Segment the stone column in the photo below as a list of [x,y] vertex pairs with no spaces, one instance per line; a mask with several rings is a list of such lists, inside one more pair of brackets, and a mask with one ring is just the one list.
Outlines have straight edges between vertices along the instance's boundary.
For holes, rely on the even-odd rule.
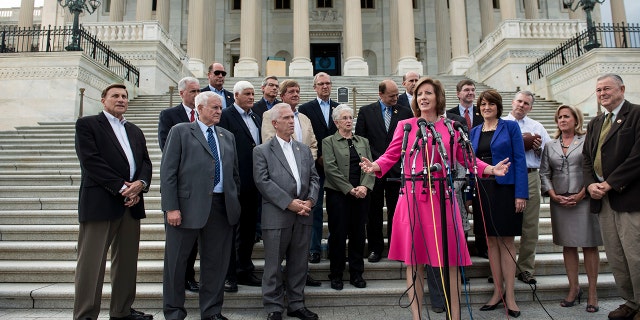
[[124,15],[124,8],[125,10],[124,0],[111,0],[110,4],[109,21],[114,22],[119,22],[123,21]]
[[257,2],[262,0],[242,0],[241,17],[241,29],[240,33],[241,37],[240,42],[240,55],[238,63],[234,67],[234,76],[239,77],[257,77],[259,74],[259,70],[256,57],[254,56],[256,51],[256,46],[260,46],[262,44],[256,42],[256,35],[259,31],[257,27],[259,22],[256,20],[257,14],[255,11]]
[[170,0],[157,0],[156,15],[158,22],[165,32],[169,33],[170,10]]
[[490,33],[494,31],[495,27],[493,1],[491,0],[480,0],[481,25],[482,33],[482,40],[484,40]]
[[33,27],[34,0],[21,0],[18,22],[18,27],[25,28],[29,28]]
[[516,19],[517,16],[516,13],[515,1],[511,0],[499,0],[501,16],[502,21],[510,19]]
[[397,70],[397,65],[399,54],[399,49],[398,51],[399,43],[399,39],[400,35],[398,21],[398,7],[397,0],[392,0],[387,3],[389,7],[389,26],[390,38],[389,36],[390,44],[390,52],[391,68],[392,72]]
[[451,59],[451,47],[449,10],[447,7],[447,0],[435,0],[436,33],[438,67],[438,74],[446,74],[448,70]]
[[293,0],[293,57],[289,67],[289,76],[313,76],[313,66],[310,60],[310,48],[309,25],[309,1],[305,0]]
[[[618,0],[620,1],[610,1],[612,20],[613,24],[627,24],[625,5],[624,7],[624,1]],[[624,43],[622,34],[618,34],[615,38],[617,48],[618,47],[622,47]],[[627,42],[627,46],[629,45]]]
[[147,21],[151,20],[152,14],[152,0],[137,0],[136,4],[136,21]]
[[450,74],[457,75],[463,74],[470,66],[470,62],[468,54],[468,38],[466,18],[465,1],[463,0],[449,0],[449,4],[450,8],[458,8],[455,10],[449,10],[450,19],[451,41],[451,53],[452,53]]
[[538,0],[526,0],[524,1],[525,13],[525,18],[528,19],[538,19],[539,15]]
[[577,8],[579,9],[575,11],[569,10],[569,19],[576,19],[584,21],[586,18],[585,12],[581,8]]
[[361,9],[359,1],[347,1],[345,3],[345,12],[344,16],[346,17],[343,29],[344,35],[343,51],[345,58],[343,76],[368,76],[368,66],[362,55],[362,28]]
[[187,54],[189,57],[189,69],[195,76],[200,78],[206,75],[203,59],[203,44],[205,31],[203,27],[204,19],[204,15],[203,15],[205,8],[204,0],[190,0],[189,5],[187,47]]
[[63,20],[64,16],[63,8],[59,6],[57,0],[44,0],[43,4],[42,13],[41,27],[44,29],[51,27],[65,25]]
[[398,62],[397,66],[396,75],[400,76],[409,71],[414,71],[419,74],[423,74],[423,64],[417,60],[415,56],[415,39],[414,22],[412,0],[398,0],[398,5],[397,9],[399,30],[400,35],[399,40]]
[[[216,10],[217,8],[216,1],[213,1],[206,5],[205,6],[203,15],[210,18],[203,19],[203,29],[202,58],[205,69],[214,61],[216,61],[215,56],[215,42],[216,36],[215,27],[216,19],[213,17],[216,17]],[[205,75],[206,77],[206,70]]]
[[258,71],[259,69],[258,75],[262,74],[260,70],[264,70],[263,65],[265,62],[267,56],[263,57],[263,53],[268,51],[263,50],[263,30],[262,26],[263,11],[262,9],[264,1],[255,1],[255,8],[254,12],[255,16],[256,26],[255,40],[257,45],[255,45],[255,51],[253,56],[257,59]]

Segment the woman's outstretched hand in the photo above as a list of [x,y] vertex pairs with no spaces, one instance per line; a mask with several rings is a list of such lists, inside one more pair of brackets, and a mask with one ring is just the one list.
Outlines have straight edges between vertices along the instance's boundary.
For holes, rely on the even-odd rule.
[[360,166],[362,170],[366,173],[373,173],[377,171],[381,171],[379,166],[376,162],[372,162],[368,159],[364,157],[361,158]]

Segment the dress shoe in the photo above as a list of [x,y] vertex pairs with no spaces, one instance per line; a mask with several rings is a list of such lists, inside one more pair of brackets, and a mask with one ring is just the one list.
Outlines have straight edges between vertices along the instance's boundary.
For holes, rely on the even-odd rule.
[[199,283],[194,280],[189,280],[185,282],[185,289],[192,292],[198,292],[199,290]]
[[355,274],[350,277],[350,284],[358,288],[365,288],[366,286],[366,282],[362,277],[360,274]]
[[528,271],[524,271],[520,273],[519,273],[517,277],[518,279],[519,280],[527,284],[536,284],[537,282],[537,281],[533,275]]
[[568,301],[563,299],[560,304],[561,307],[573,307],[576,303],[576,299],[578,304],[582,303],[581,302],[581,298],[583,294],[583,292],[581,288],[580,288],[578,292],[572,301]]
[[229,319],[225,317],[221,314],[219,313],[212,316],[204,318],[201,319],[203,320],[227,320]]
[[368,262],[373,263],[379,262],[381,259],[381,255],[378,253],[371,251],[368,257]]
[[509,309],[506,311],[508,311],[508,315],[511,317],[516,318],[520,316],[521,314],[521,312],[519,311],[517,311]]
[[618,320],[633,319],[634,315],[636,315],[638,311],[631,308],[624,304],[622,304],[616,309],[612,311],[608,314],[608,318],[611,320]]
[[305,320],[315,320],[319,319],[317,314],[312,312],[305,307],[303,307],[293,312],[289,312],[288,311],[287,316],[292,317],[294,317]]
[[143,313],[132,308],[130,309],[130,313],[128,316],[122,317],[111,317],[108,319],[113,320],[153,320],[153,315]]
[[312,278],[308,273],[307,275],[306,282],[306,286],[319,287],[321,286],[321,282]]
[[238,286],[236,281],[230,280],[225,280],[224,287],[224,291],[227,292],[237,292],[238,290]]
[[310,264],[311,263],[316,264],[320,262],[321,258],[319,253],[310,253],[308,260]]
[[262,280],[253,274],[253,273],[249,272],[241,276],[239,274],[238,278],[237,283],[243,285],[258,287],[262,286]]
[[496,309],[498,305],[502,304],[503,302],[504,301],[500,300],[498,302],[492,305],[487,304],[482,306],[480,309],[480,311],[489,311],[494,310]]
[[330,282],[331,282],[331,288],[335,290],[342,290],[343,288],[343,283],[342,279],[336,278],[332,278]]
[[432,307],[432,311],[435,313],[442,313],[444,312],[444,308],[442,307]]
[[272,312],[268,314],[267,319],[268,320],[282,320],[282,312]]

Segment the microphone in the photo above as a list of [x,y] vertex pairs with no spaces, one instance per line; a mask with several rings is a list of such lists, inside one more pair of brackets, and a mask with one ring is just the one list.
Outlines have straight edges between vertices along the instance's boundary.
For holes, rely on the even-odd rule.
[[454,128],[460,133],[460,137],[463,139],[464,143],[470,146],[471,146],[471,143],[467,134],[467,131],[465,126],[458,122],[455,122],[454,120],[453,124]]
[[429,167],[429,171],[432,172],[437,172],[442,170],[442,165],[440,163],[436,163],[434,164]]
[[419,143],[423,138],[422,133],[419,131],[417,131],[416,135],[416,139],[415,139],[413,144],[410,150],[410,154],[409,155],[410,157],[413,156],[414,152],[416,152],[419,148]]
[[454,137],[455,133],[453,128],[452,125],[452,121],[449,119],[445,117],[444,120],[444,122],[446,126],[451,137]]
[[422,137],[426,141],[427,136],[426,129],[426,128],[428,125],[427,121],[423,118],[419,118],[417,122],[418,125],[420,129],[419,131]]
[[405,126],[403,127],[404,131],[402,144],[401,155],[403,155],[407,152],[406,151],[408,140],[408,136],[411,129],[411,124],[407,124],[409,123],[403,125]]
[[432,134],[437,144],[439,152],[445,163],[448,159],[447,153],[443,143],[442,138],[440,134],[436,129],[433,122],[427,122],[426,125],[428,127]]

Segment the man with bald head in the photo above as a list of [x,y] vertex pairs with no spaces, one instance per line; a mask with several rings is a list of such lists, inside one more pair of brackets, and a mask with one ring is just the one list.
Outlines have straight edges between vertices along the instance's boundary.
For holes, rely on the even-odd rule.
[[228,107],[233,105],[235,101],[234,94],[223,88],[223,87],[227,73],[223,65],[219,63],[215,62],[208,67],[208,71],[207,75],[209,84],[200,90],[202,92],[211,91],[217,94],[221,97],[223,110]]
[[[410,118],[414,115],[409,108],[398,105],[398,87],[393,80],[388,79],[382,81],[379,85],[379,101],[369,105],[361,107],[356,122],[355,134],[369,139],[372,158],[376,159],[382,155],[391,142],[398,121]],[[380,178],[376,178],[371,198],[371,206],[368,219],[367,232],[369,251],[368,262],[378,262],[381,258],[384,249],[383,222],[383,208],[385,198],[387,206],[387,236],[391,240],[392,220],[399,194],[400,185],[399,181],[387,181],[388,178],[398,178],[400,174],[400,161],[390,171]]]
[[410,107],[411,102],[413,98],[414,90],[419,78],[420,77],[418,73],[413,71],[409,71],[403,76],[403,80],[402,84],[405,88],[405,93],[398,95],[398,104],[403,106]]

